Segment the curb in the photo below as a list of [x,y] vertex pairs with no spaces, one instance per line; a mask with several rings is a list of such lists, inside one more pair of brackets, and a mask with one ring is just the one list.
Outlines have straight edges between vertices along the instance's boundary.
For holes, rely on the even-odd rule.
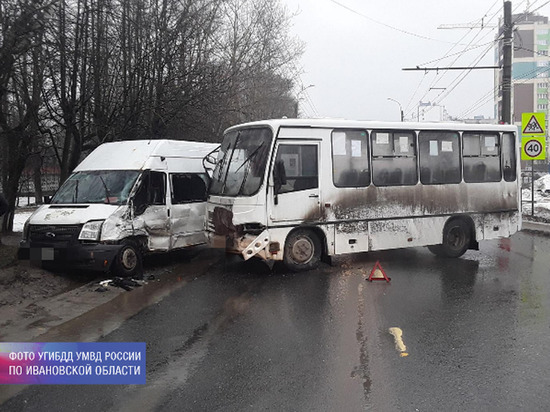
[[537,222],[523,220],[522,225],[522,230],[538,232],[550,234],[550,224]]

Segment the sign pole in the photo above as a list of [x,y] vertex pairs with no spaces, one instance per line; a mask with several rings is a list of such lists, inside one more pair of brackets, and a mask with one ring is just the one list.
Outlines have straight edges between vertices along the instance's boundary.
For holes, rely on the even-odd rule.
[[534,171],[534,160],[546,160],[546,115],[543,111],[537,113],[522,113],[522,126],[521,130],[522,138],[522,143],[521,160],[531,161],[531,216],[534,217],[535,200],[534,187],[535,174]]
[[534,170],[534,160],[531,160],[531,190],[532,194],[531,205],[532,207],[531,216],[534,217],[534,203],[535,205],[534,196],[534,181],[535,177]]

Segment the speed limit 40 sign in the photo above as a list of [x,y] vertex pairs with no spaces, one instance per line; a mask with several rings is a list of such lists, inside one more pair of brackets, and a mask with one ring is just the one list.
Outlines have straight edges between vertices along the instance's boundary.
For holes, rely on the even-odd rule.
[[522,143],[521,160],[544,160],[546,157],[546,152],[545,148],[546,144],[545,137],[525,136],[522,139]]

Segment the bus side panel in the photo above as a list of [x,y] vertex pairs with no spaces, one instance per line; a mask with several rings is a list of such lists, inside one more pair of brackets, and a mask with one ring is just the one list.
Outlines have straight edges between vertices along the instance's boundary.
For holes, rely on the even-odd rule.
[[[492,213],[481,216],[482,222],[479,227],[481,230],[481,235],[478,234],[477,240],[486,239],[495,239],[504,237],[508,237],[517,232],[520,227],[520,216],[519,212],[504,212],[502,213]],[[478,226],[476,222],[476,227]]]
[[365,221],[361,222],[347,222],[335,224],[334,254],[338,255],[347,253],[362,252],[369,251],[369,233],[368,222]]
[[422,246],[441,243],[443,228],[448,217],[431,217],[429,218],[419,218],[392,220],[387,220],[373,221],[369,222],[369,248],[372,250],[381,250]]

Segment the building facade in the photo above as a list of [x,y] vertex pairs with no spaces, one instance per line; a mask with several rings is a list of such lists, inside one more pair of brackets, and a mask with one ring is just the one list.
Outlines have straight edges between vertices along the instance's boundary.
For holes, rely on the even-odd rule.
[[[542,112],[546,114],[546,122],[548,126],[550,74],[550,58],[549,54],[550,40],[550,25],[547,17],[528,12],[512,15],[514,27],[512,63],[512,122],[518,126],[521,136],[521,129],[522,113]],[[502,98],[503,54],[502,56],[503,44],[502,35],[503,29],[501,20],[499,27],[498,40],[496,46],[495,56],[496,64],[502,68],[495,71],[495,118],[501,119]],[[536,161],[536,169],[547,169],[547,161]]]

